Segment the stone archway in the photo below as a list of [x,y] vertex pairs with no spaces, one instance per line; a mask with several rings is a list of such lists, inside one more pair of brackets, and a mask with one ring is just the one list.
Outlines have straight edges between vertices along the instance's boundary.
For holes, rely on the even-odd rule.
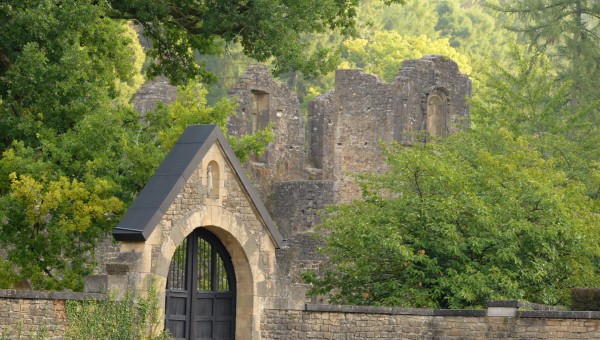
[[426,120],[426,124],[425,124],[427,133],[432,136],[446,137],[448,133],[447,118],[447,98],[442,91],[438,90],[428,95],[427,99]]
[[[168,236],[163,241],[154,274],[162,279],[166,283],[169,267],[177,247],[199,227],[206,229],[216,236],[229,253],[235,274],[236,296],[235,311],[236,339],[252,339],[259,338],[260,317],[268,295],[267,291],[261,287],[272,286],[272,282],[268,282],[267,278],[271,277],[275,270],[275,248],[272,242],[267,242],[261,248],[257,245],[253,237],[234,215],[217,205],[210,205],[201,208],[187,216],[184,220],[178,221],[176,227],[172,228]],[[265,267],[265,263],[270,265]]]
[[224,246],[216,236],[205,228],[197,228],[177,247],[171,262],[167,279],[165,310],[165,327],[175,339],[235,339],[236,297],[236,279],[231,258]]
[[113,232],[115,239],[121,241],[120,252],[114,263],[107,264],[107,285],[108,289],[146,291],[150,282],[160,289],[158,293],[164,312],[165,292],[170,264],[176,250],[193,231],[200,227],[211,232],[230,256],[235,278],[236,294],[235,339],[259,339],[262,311],[276,301],[276,268],[275,251],[283,242],[282,238],[223,135],[216,126],[192,126],[187,129],[145,187]]

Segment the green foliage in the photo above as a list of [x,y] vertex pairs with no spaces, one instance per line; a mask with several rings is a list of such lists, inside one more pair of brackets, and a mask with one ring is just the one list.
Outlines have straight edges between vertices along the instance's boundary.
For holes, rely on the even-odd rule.
[[[151,65],[150,74],[166,74],[176,83],[184,83],[191,77],[199,77],[204,80],[214,80],[213,76],[207,72],[205,68],[196,64],[193,51],[197,51],[201,54],[213,54],[221,52],[222,44],[240,43],[246,55],[260,61],[271,61],[277,74],[292,70],[300,70],[307,75],[315,75],[332,70],[335,66],[335,51],[326,47],[307,49],[308,43],[304,38],[311,33],[322,33],[328,30],[338,30],[345,35],[354,33],[358,0],[321,0],[293,1],[269,0],[234,2],[199,2],[191,0],[176,2],[167,2],[160,0],[144,0],[135,2],[116,0],[112,0],[110,15],[115,18],[133,19],[143,26],[145,35],[152,41],[153,48],[148,52],[151,57],[156,58],[158,62]],[[403,0],[386,0],[385,3],[403,3]]]
[[[106,111],[100,110],[87,114],[70,129],[61,134],[53,132],[38,132],[38,148],[16,140],[4,153],[0,163],[0,217],[0,243],[8,252],[8,260],[18,271],[19,277],[30,279],[33,288],[81,290],[84,276],[91,273],[94,267],[94,245],[110,231],[186,127],[191,124],[218,124],[224,131],[226,119],[235,111],[233,101],[224,99],[212,107],[206,105],[205,90],[199,85],[192,84],[181,88],[177,99],[167,108],[161,107],[141,120],[137,113],[128,108],[119,107]],[[250,136],[230,138],[237,154],[242,160],[255,152],[261,152],[273,138],[269,129]]]
[[363,39],[357,38],[344,41],[345,52],[344,61],[339,65],[343,68],[361,68],[367,72],[376,74],[380,76],[385,80],[389,82],[393,80],[400,68],[402,61],[409,59],[417,59],[429,54],[441,54],[446,56],[457,62],[461,71],[465,73],[470,73],[471,69],[467,57],[461,54],[451,47],[448,41],[444,39],[433,41],[425,36],[403,36],[394,32],[388,32],[380,31],[374,33],[370,39]]
[[4,259],[0,259],[0,289],[5,289],[12,288],[19,280],[19,276],[15,271],[12,264]]
[[[19,279],[29,279],[34,289],[83,289],[83,276],[92,273],[94,266],[94,247],[114,226],[178,137],[189,124],[217,124],[224,129],[227,117],[235,111],[232,101],[222,100],[211,107],[206,104],[204,89],[198,85],[182,86],[180,96],[169,109],[163,107],[142,117],[130,107],[130,99],[143,80],[141,72],[144,55],[134,30],[127,21],[111,18],[117,12],[108,2],[52,1],[9,1],[0,3],[0,153],[0,246],[8,252],[7,262],[0,267],[1,284],[7,288]],[[255,137],[247,136],[235,141],[241,158],[264,148],[272,137],[269,131],[263,131]],[[140,2],[127,10],[150,11]],[[176,60],[171,60],[172,67],[163,58],[164,66],[178,68]],[[152,1],[145,1],[146,5],[163,6]],[[167,52],[159,44],[154,51]]]
[[123,203],[110,194],[110,184],[104,180],[97,180],[85,183],[62,176],[55,180],[36,180],[28,175],[18,176],[12,172],[10,194],[2,197],[2,229],[0,233],[3,244],[10,245],[8,252],[8,260],[18,267],[20,276],[31,280],[33,286],[51,289],[60,289],[69,283],[78,286],[82,283],[79,276],[92,273],[85,254],[93,251],[94,241],[101,237],[123,210]]
[[[388,81],[392,80],[400,68],[403,61],[409,58],[418,58],[426,54],[444,54],[457,61],[462,71],[479,80],[478,76],[482,67],[490,60],[496,60],[500,65],[504,65],[504,55],[510,44],[515,42],[516,34],[502,28],[507,22],[507,16],[486,7],[479,1],[449,0],[419,1],[407,1],[403,4],[397,3],[387,4],[377,0],[362,0],[356,10],[356,34],[352,36],[343,35],[339,30],[330,32],[305,35],[302,40],[306,51],[314,51],[324,48],[340,53],[338,68],[362,68],[366,71],[375,73]],[[334,87],[334,75],[330,72],[321,77],[316,77],[298,71],[281,73],[280,79],[295,92],[305,108],[308,101]],[[223,80],[210,89],[211,93],[227,93],[227,82],[239,75],[250,61],[241,55],[241,47],[228,44],[228,53],[218,63],[212,56],[202,56],[202,60],[207,62],[207,66]],[[478,90],[479,83],[475,82],[474,91]]]
[[[16,326],[9,327],[8,329],[5,329],[0,332],[0,340],[13,340],[28,339],[43,340],[47,338],[47,332],[48,334],[47,325],[44,324],[40,326],[38,330],[33,332],[26,337],[21,334],[24,333],[23,328],[24,328],[23,324],[20,320]],[[46,306],[47,308],[50,306]]]
[[163,329],[163,320],[160,310],[156,287],[152,286],[146,298],[127,293],[121,301],[111,297],[109,300],[87,300],[79,301],[71,300],[66,303],[67,326],[65,332],[65,337],[72,339],[131,339],[148,340],[171,339],[170,335]]
[[582,311],[600,311],[600,288],[573,288],[572,293],[571,310]]
[[83,117],[95,110],[109,110],[111,100],[120,100],[119,83],[133,86],[140,81],[135,78],[136,53],[125,22],[107,19],[104,8],[74,1],[62,1],[59,6],[53,1],[4,1],[0,6],[0,58],[0,96],[3,100],[0,109],[0,130],[5,147],[15,139],[35,144],[41,129],[44,133],[63,133]]
[[[167,107],[160,107],[146,116],[150,124],[151,132],[158,134],[160,144],[169,149],[174,145],[187,126],[197,124],[216,124],[227,135],[226,121],[235,111],[235,103],[232,99],[222,98],[212,106],[208,106],[206,98],[207,91],[201,84],[190,84],[184,87],[179,87],[177,99]],[[264,152],[268,143],[275,141],[270,126],[265,129],[256,131],[252,135],[228,136],[228,140],[240,162],[244,162],[252,155],[259,155]]]
[[381,176],[362,176],[359,182],[362,188],[364,200],[329,208],[320,231],[326,243],[324,250],[329,257],[330,268],[322,275],[308,274],[304,277],[314,285],[311,294],[326,296],[332,303],[418,307],[459,308],[482,307],[487,299],[520,299],[549,304],[566,303],[569,298],[568,288],[574,286],[592,286],[599,283],[594,261],[600,254],[598,243],[600,217],[580,182],[568,178],[556,165],[554,160],[545,158],[523,137],[515,137],[505,129],[481,129],[455,135],[436,143],[406,147],[395,145],[385,148],[391,170]]
[[516,19],[510,29],[522,35],[533,49],[550,57],[560,71],[561,80],[571,82],[570,94],[573,107],[592,99],[599,99],[597,88],[600,77],[600,7],[596,0],[571,0],[567,1],[559,0],[515,0],[490,6],[502,13],[512,14]]
[[573,107],[570,98],[571,82],[560,81],[560,76],[546,57],[526,52],[516,46],[505,60],[512,60],[507,68],[495,63],[483,75],[485,81],[472,102],[471,111],[474,124],[480,127],[491,128],[507,128],[514,134],[527,136],[532,144],[539,149],[545,159],[553,158],[557,165],[571,177],[579,180],[586,184],[586,190],[589,196],[597,202],[600,197],[600,183],[598,179],[598,160],[600,160],[600,125],[597,107],[600,102],[596,100],[590,100]]
[[149,113],[146,118],[150,124],[151,130],[158,135],[160,144],[164,145],[168,150],[174,145],[187,126],[197,124],[217,124],[226,134],[226,122],[228,117],[235,112],[235,104],[231,99],[224,98],[219,101],[213,106],[208,106],[205,97],[207,91],[201,84],[191,83],[186,86],[179,86],[176,100],[167,107],[160,107],[154,112]]

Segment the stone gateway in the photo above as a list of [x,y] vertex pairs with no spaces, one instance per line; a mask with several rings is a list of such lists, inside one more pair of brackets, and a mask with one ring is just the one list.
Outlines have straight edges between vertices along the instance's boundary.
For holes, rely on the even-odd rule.
[[275,260],[275,251],[283,246],[282,238],[223,135],[216,125],[188,127],[113,232],[113,237],[121,243],[119,253],[114,260],[106,264],[106,274],[88,278],[88,285],[123,292],[128,290],[145,291],[153,281],[160,290],[166,315],[166,326],[176,338],[259,339],[261,318],[264,308],[297,308],[303,304],[303,299],[290,299],[286,284],[278,282],[278,270]]

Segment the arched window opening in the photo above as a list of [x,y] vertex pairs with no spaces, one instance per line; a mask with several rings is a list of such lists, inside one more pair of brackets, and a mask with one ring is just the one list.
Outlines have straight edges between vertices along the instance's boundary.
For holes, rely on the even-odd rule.
[[270,102],[269,93],[263,91],[253,90],[251,92],[251,116],[250,129],[251,133],[264,129],[268,125],[269,121],[269,110]]
[[438,92],[429,95],[427,99],[426,126],[426,130],[429,135],[443,137],[447,136],[447,103],[446,96]]

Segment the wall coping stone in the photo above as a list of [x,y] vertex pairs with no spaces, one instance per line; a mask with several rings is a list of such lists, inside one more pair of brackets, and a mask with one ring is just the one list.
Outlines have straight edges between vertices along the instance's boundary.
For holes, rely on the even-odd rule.
[[486,315],[486,310],[482,309],[477,310],[459,309],[434,309],[434,316],[449,316],[472,317],[485,317]]
[[108,300],[108,294],[75,292],[63,291],[47,291],[25,290],[4,289],[0,289],[0,298],[5,299],[24,299],[47,300],[86,300],[90,299],[101,300]]
[[532,311],[519,311],[517,314],[518,317],[527,318],[546,318],[569,319],[600,319],[600,311],[547,311],[536,310]]
[[487,307],[498,307],[519,308],[524,310],[545,311],[563,311],[567,309],[562,306],[555,306],[542,304],[532,303],[527,301],[511,300],[489,300],[485,302]]
[[434,316],[452,316],[475,317],[482,317],[486,316],[486,310],[437,309],[419,308],[382,307],[376,306],[362,306],[340,305],[332,305],[306,304],[304,311],[309,312],[323,312],[346,313],[380,314],[399,315],[411,315]]
[[[411,308],[368,306],[338,305],[306,304],[303,312],[310,312],[352,313],[373,314],[404,315],[439,316],[478,317],[486,317],[486,309],[477,310]],[[530,318],[578,319],[600,319],[600,311],[577,311],[559,310],[565,307],[557,307],[538,304],[534,304],[524,301],[510,300],[508,301],[494,301],[495,306],[489,306],[499,308],[512,307],[516,306],[542,308],[542,307],[557,308],[556,310],[524,310],[516,311],[515,317]]]

